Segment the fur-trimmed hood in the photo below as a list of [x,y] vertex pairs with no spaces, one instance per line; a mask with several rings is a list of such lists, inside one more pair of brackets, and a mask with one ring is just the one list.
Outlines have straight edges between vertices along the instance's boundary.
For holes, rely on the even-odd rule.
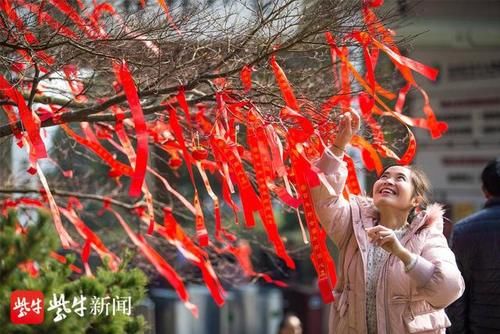
[[428,205],[426,209],[419,213],[414,219],[412,223],[418,231],[419,230],[429,227],[433,226],[432,227],[437,229],[442,232],[444,227],[444,213],[445,211],[443,205],[438,203],[433,203]]

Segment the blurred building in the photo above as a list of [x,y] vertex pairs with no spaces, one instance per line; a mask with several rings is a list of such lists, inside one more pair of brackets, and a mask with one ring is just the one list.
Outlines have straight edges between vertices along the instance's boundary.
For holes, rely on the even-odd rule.
[[154,288],[149,291],[149,296],[136,308],[135,312],[144,316],[150,327],[147,334],[230,334],[234,333],[243,334],[272,334],[277,333],[280,321],[283,316],[283,300],[282,291],[276,288],[266,287],[255,285],[247,285],[227,291],[225,304],[222,308],[216,305],[207,289],[203,286],[190,285],[188,289],[192,302],[198,307],[199,317],[195,318],[180,300],[178,296],[173,290],[162,288]]
[[[438,140],[432,140],[426,131],[415,130],[419,146],[416,162],[428,175],[433,186],[435,200],[448,204],[450,209],[450,218],[455,221],[478,209],[485,202],[481,192],[480,173],[487,161],[500,155],[500,1],[434,0],[414,1],[388,1],[387,5],[393,4],[405,19],[405,26],[396,28],[399,36],[416,36],[409,42],[408,56],[425,64],[436,67],[441,71],[436,83],[417,75],[417,79],[430,96],[432,105],[438,119],[448,122],[448,132]],[[409,112],[415,116],[423,117],[421,109],[423,102],[420,95],[414,93]]]

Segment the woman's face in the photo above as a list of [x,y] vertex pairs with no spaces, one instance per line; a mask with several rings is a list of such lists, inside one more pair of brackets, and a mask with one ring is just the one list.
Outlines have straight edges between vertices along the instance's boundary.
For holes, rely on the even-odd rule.
[[409,210],[417,204],[417,202],[413,195],[414,191],[411,176],[411,170],[405,167],[399,166],[392,166],[385,170],[378,180],[374,183],[373,190],[373,197],[375,206],[379,209],[386,207],[387,208],[392,208],[400,210]]

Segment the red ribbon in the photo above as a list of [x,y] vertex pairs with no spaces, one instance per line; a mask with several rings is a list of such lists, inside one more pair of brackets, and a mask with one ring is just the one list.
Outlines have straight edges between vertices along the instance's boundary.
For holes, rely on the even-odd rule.
[[[307,223],[311,242],[312,250],[311,259],[318,275],[318,284],[322,298],[325,303],[331,303],[334,299],[333,292],[336,282],[336,278],[335,267],[333,262],[326,247],[326,235],[320,226],[319,222],[314,209],[314,204],[309,190],[310,184],[308,184],[304,170],[308,169],[309,165],[303,156],[299,153],[295,147],[291,145],[290,156],[292,168],[295,176],[297,190],[303,201],[303,208]],[[292,144],[293,140],[289,143]]]
[[185,257],[189,261],[191,262],[199,268],[202,274],[205,283],[213,298],[217,305],[222,306],[224,303],[224,298],[225,292],[220,282],[217,277],[213,268],[208,259],[208,254],[195,245],[182,229],[173,216],[171,211],[168,208],[164,211],[166,223],[164,227],[157,225],[155,226],[155,230],[161,235],[165,237],[170,243],[174,244]]
[[[181,33],[170,14],[170,11],[168,6],[165,0],[157,0],[157,1],[160,5],[164,11],[168,22],[171,26],[177,33],[181,34]],[[145,0],[141,0],[143,1]]]
[[23,0],[18,0],[18,3],[28,10],[32,13],[38,16],[38,21],[40,25],[45,23],[55,32],[69,38],[77,40],[79,38],[74,31],[69,28],[53,18],[50,14],[43,10],[44,5],[40,6],[35,3],[27,3]]
[[363,0],[363,4],[366,6],[373,7],[379,7],[383,5],[384,1],[385,0]]
[[176,109],[171,106],[167,107],[169,114],[169,122],[174,135],[182,150],[184,158],[193,186],[196,188],[196,185],[192,168],[192,164],[191,157],[189,153],[184,139],[183,132],[178,120]]
[[16,208],[21,205],[24,205],[32,207],[42,208],[45,206],[44,205],[41,201],[37,199],[21,197],[21,198],[12,199],[8,198],[0,202],[1,204],[1,214],[5,216],[7,215],[7,213],[8,209],[12,208]]
[[413,132],[408,129],[409,140],[409,144],[405,152],[402,156],[398,163],[402,165],[407,165],[411,163],[412,162],[415,155],[416,154],[417,146],[416,140],[414,135]]
[[286,263],[289,268],[294,269],[296,264],[286,251],[283,241],[280,236],[274,217],[272,205],[271,196],[267,187],[267,178],[273,174],[269,162],[268,153],[262,135],[266,135],[261,130],[259,134],[254,130],[250,129],[247,129],[247,141],[248,145],[251,149],[252,162],[254,167],[260,198],[262,205],[261,209],[259,210],[265,230],[271,243],[272,243],[278,256]]
[[90,26],[76,11],[66,0],[49,0],[52,5],[68,17],[80,30],[90,38],[94,39],[98,36],[88,27]]
[[283,282],[278,280],[274,280],[268,275],[263,273],[259,273],[255,272],[251,260],[251,248],[247,242],[241,241],[237,247],[231,246],[227,246],[224,250],[234,255],[236,259],[247,276],[252,277],[258,277],[264,279],[266,282],[274,284],[280,287],[287,287],[287,284]]
[[19,269],[27,273],[32,277],[35,278],[39,276],[39,272],[38,263],[32,260],[27,260],[27,261],[20,263],[18,266]]
[[272,55],[270,59],[270,63],[274,73],[277,83],[279,87],[284,100],[287,106],[296,111],[300,110],[299,106],[294,94],[291,86],[283,70],[278,64],[274,55]]
[[190,310],[195,317],[198,317],[198,311],[197,306],[189,302],[189,296],[182,279],[177,273],[161,256],[154,248],[150,246],[142,236],[134,233],[123,219],[120,214],[113,210],[111,211],[115,216],[120,224],[126,232],[129,237],[141,252],[167,281],[172,285],[180,299],[184,302],[185,306]]
[[351,93],[351,82],[349,74],[349,69],[348,60],[349,50],[345,45],[340,49],[341,57],[344,61],[341,62],[340,66],[341,88],[342,86],[341,94],[346,97],[340,100],[342,111],[343,112],[350,110],[351,98],[350,99]]
[[[126,133],[123,123],[122,119],[123,115],[118,108],[114,108],[113,111],[115,113],[117,120],[115,128],[116,133],[123,147],[119,147],[119,145],[114,143],[109,137],[108,140],[112,144],[126,154],[132,166],[135,166],[137,161],[136,156],[129,138]],[[144,198],[146,202],[147,212],[142,213],[140,217],[142,219],[147,219],[149,222],[149,226],[146,234],[152,235],[155,219],[153,204],[153,197],[146,183],[144,183],[142,187],[142,191],[144,194]]]
[[242,204],[247,228],[251,228],[256,224],[252,213],[261,209],[261,203],[252,186],[241,162],[234,148],[230,148],[224,140],[214,138],[210,140],[214,143],[212,145],[223,157],[224,161],[228,162],[231,167],[235,177],[238,187]]
[[[169,106],[168,109],[170,118],[169,118],[171,127],[176,138],[181,147],[189,174],[194,188],[195,188],[194,201],[194,207],[196,211],[195,218],[195,227],[199,242],[201,246],[208,246],[208,233],[205,226],[203,214],[201,207],[197,188],[192,168],[192,162],[191,157],[187,149],[186,143],[185,143],[182,130],[178,121],[177,114],[175,108]],[[188,117],[190,113],[186,110]]]
[[[39,41],[34,34],[30,32],[24,24],[23,20],[18,17],[15,9],[11,7],[10,1],[0,1],[0,7],[6,14],[10,21],[12,21],[25,40],[31,45],[38,45]],[[55,59],[51,56],[47,55],[44,51],[38,51],[34,54],[47,64],[51,65],[55,63]],[[28,62],[31,62],[31,57],[26,51],[22,50],[16,51],[21,54]],[[44,67],[40,67],[41,72],[49,72]]]
[[206,109],[204,105],[202,104],[197,104],[198,111],[195,115],[195,119],[196,123],[195,123],[202,134],[208,135],[212,130],[213,129],[213,125],[205,115]]
[[84,238],[85,242],[84,246],[82,250],[82,260],[84,263],[88,263],[88,258],[90,254],[90,249],[94,248],[104,263],[106,263],[112,271],[117,271],[119,267],[120,259],[106,247],[100,238],[79,218],[74,209],[70,208],[66,209],[62,208],[59,208],[60,212],[73,224],[80,235]]
[[122,83],[126,98],[130,107],[134,123],[137,141],[136,165],[132,177],[129,193],[129,196],[136,197],[141,195],[141,189],[144,182],[146,172],[148,157],[148,133],[144,117],[136,87],[125,61],[123,61],[119,70],[119,79]]
[[375,103],[374,99],[369,96],[369,95],[365,93],[361,93],[358,95],[359,105],[361,110],[361,114],[363,119],[368,125],[372,133],[373,137],[373,142],[374,146],[378,145],[382,145],[385,141],[384,135],[381,127],[376,120],[372,117],[373,109]]
[[204,247],[208,246],[209,241],[208,234],[207,230],[205,226],[203,212],[200,203],[199,196],[197,190],[195,191],[194,200],[194,206],[196,210],[195,219],[195,225],[196,233],[198,240],[200,246]]
[[189,107],[186,98],[185,93],[185,89],[183,86],[179,86],[178,93],[176,97],[179,104],[185,115],[185,119],[190,129],[192,130],[193,126],[192,127],[191,116],[189,111]]
[[269,145],[271,151],[272,159],[272,165],[274,173],[281,177],[285,176],[287,172],[283,159],[283,151],[281,142],[279,137],[272,125],[266,125],[266,133],[267,141]]
[[348,188],[350,193],[356,195],[360,195],[361,193],[361,188],[359,184],[358,178],[356,174],[356,171],[354,163],[352,159],[349,155],[345,154],[343,160],[346,162],[347,166],[348,174],[346,182],[346,184]]
[[[344,75],[342,75],[342,87],[344,87],[350,91],[349,84],[348,72],[350,72],[353,76],[366,91],[369,94],[381,105],[383,106],[385,110],[391,110],[385,104],[377,95],[378,94],[390,100],[394,99],[394,94],[385,90],[381,87],[375,82],[375,86],[376,92],[374,92],[372,88],[362,77],[357,71],[354,65],[351,64],[347,58],[346,49],[342,51],[336,46],[335,42],[331,33],[327,32],[325,33],[326,39],[331,49],[331,53],[336,53],[339,57],[341,62],[341,66],[344,70]],[[345,108],[349,107],[350,103],[350,97],[346,95],[343,88],[342,93],[343,98],[335,103],[342,102],[342,106],[343,110],[347,110]],[[372,56],[373,61],[375,61]]]
[[222,176],[221,175],[222,191],[224,200],[232,210],[234,214],[235,219],[235,223],[237,224],[239,223],[238,218],[239,207],[236,204],[233,200],[231,194],[229,187],[224,177]]
[[82,137],[75,133],[70,127],[65,124],[61,124],[60,127],[71,137],[76,141],[82,145],[86,146],[99,156],[111,169],[110,174],[114,176],[128,175],[132,175],[133,171],[131,167],[120,162],[114,159],[113,155],[110,154],[100,143],[92,141],[88,139]]
[[407,94],[411,88],[412,86],[412,84],[411,83],[407,83],[403,88],[401,88],[398,94],[398,98],[394,108],[395,112],[400,113],[402,113],[403,108],[406,98]]
[[247,93],[251,90],[252,86],[252,70],[250,66],[246,65],[244,65],[240,73],[240,79],[242,83],[244,90],[245,93]]
[[361,148],[362,157],[365,165],[368,170],[375,170],[378,176],[382,173],[383,169],[383,165],[379,155],[377,151],[370,142],[367,141],[363,138],[357,135],[352,137],[351,145]]
[[40,121],[37,115],[32,112],[28,107],[21,93],[11,86],[7,80],[0,74],[0,90],[1,94],[7,97],[17,105],[21,121],[28,134],[29,142],[33,147],[32,157],[30,156],[31,163],[36,164],[37,160],[43,158],[47,157],[45,146],[40,136]]
[[[259,126],[256,130],[259,143],[259,147],[264,147],[264,154],[261,154],[263,161],[263,169],[265,173],[267,187],[277,195],[282,201],[284,203],[296,209],[301,203],[301,199],[295,198],[291,193],[289,185],[286,176],[287,171],[284,165],[282,155],[279,147],[281,144],[280,140],[277,136],[272,126],[269,125],[264,128],[263,126]],[[275,173],[279,176],[284,178],[285,183],[285,187],[280,187],[273,183]],[[267,150],[269,147],[272,157],[270,159],[270,154]]]
[[212,189],[207,175],[201,163],[197,160],[196,165],[204,183],[206,189],[214,204],[215,227],[215,236],[217,240],[221,241],[222,234],[221,234],[223,230],[222,226],[220,208],[219,200],[217,196]]
[[[399,54],[397,50],[395,51],[383,44],[377,40],[372,36],[371,38],[374,45],[386,53],[393,61],[398,68],[402,70],[401,66],[411,69],[417,72],[431,80],[435,80],[437,78],[439,71],[416,61],[403,56]],[[413,82],[413,79],[408,81]],[[404,73],[407,70],[403,70]]]
[[281,119],[291,121],[297,124],[293,127],[288,129],[288,133],[298,141],[296,142],[303,142],[308,140],[314,132],[314,128],[311,122],[306,118],[300,115],[294,110],[287,106],[282,109],[280,115]]
[[59,208],[56,203],[51,192],[44,174],[40,168],[37,168],[37,172],[39,176],[43,189],[44,193],[43,194],[49,203],[49,206],[54,224],[60,238],[61,244],[65,249],[78,247],[78,245],[71,237],[64,227],[60,215]]
[[[57,253],[52,251],[50,254],[50,256],[59,262],[66,265],[67,261],[66,257]],[[69,268],[74,272],[80,274],[82,273],[82,270],[76,266],[72,264],[70,264]]]

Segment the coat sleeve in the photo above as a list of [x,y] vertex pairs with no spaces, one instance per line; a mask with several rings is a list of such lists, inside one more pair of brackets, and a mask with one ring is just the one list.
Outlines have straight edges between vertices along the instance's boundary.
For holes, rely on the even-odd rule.
[[419,293],[435,308],[444,308],[456,300],[463,294],[465,286],[464,281],[456,263],[454,254],[448,246],[446,239],[440,230],[434,227],[430,227],[421,255],[418,256],[416,264],[408,273],[415,282]]
[[451,240],[451,249],[455,254],[457,261],[457,265],[464,278],[465,284],[465,291],[463,295],[446,309],[446,313],[450,319],[452,326],[448,328],[447,333],[456,334],[466,333],[468,326],[467,319],[469,300],[469,291],[468,287],[470,283],[470,273],[468,269],[467,261],[461,251],[467,249],[467,245],[463,242],[461,232],[457,230],[453,232]]
[[344,162],[338,157],[326,149],[324,155],[314,164],[318,169],[325,174],[326,179],[331,187],[331,193],[323,183],[311,189],[311,195],[315,204],[315,210],[320,222],[328,235],[335,242],[338,247],[342,246],[352,230],[350,205],[348,201],[343,198],[342,193],[347,176],[347,169]]

